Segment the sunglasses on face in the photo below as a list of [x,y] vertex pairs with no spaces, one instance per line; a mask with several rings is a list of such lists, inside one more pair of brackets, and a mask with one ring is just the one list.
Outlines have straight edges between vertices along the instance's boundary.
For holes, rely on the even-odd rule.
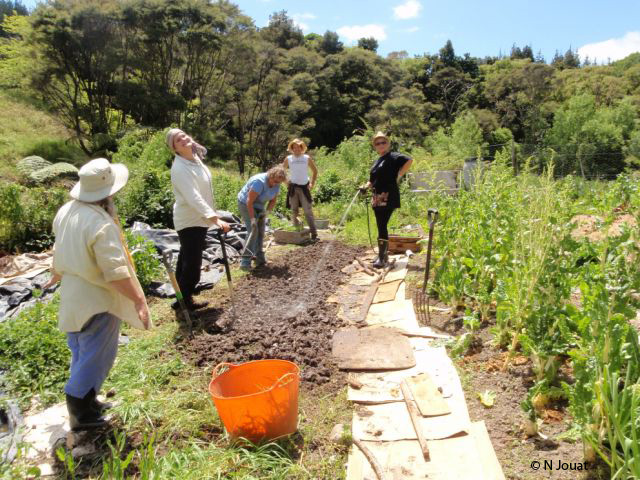
[[386,145],[387,143],[387,141],[378,141],[380,142],[376,142],[375,141],[374,146],[379,146]]

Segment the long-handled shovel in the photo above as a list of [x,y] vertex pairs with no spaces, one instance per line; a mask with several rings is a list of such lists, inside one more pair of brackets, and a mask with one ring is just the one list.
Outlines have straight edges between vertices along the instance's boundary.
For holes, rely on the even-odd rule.
[[417,308],[416,308],[420,322],[424,325],[430,325],[430,318],[429,297],[426,293],[426,289],[429,277],[430,269],[432,246],[435,223],[439,215],[438,209],[428,209],[428,220],[429,228],[427,253],[424,282],[421,291],[416,291],[416,300]]
[[216,235],[220,243],[222,251],[223,261],[226,273],[227,280],[230,296],[232,307],[232,316],[235,322],[237,320],[235,304],[234,299],[234,294],[232,284],[232,280],[230,267],[226,249],[225,235],[224,230],[220,229],[216,231]]
[[172,265],[172,252],[169,250],[165,250],[162,254],[162,261],[167,271],[169,278],[174,290],[176,298],[182,311],[182,315],[188,327],[189,335],[192,335],[193,326],[190,314],[187,306],[179,287]]

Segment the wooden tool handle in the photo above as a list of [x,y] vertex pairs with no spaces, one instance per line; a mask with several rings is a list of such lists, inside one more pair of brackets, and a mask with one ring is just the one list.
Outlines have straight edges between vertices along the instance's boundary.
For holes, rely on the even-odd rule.
[[419,412],[418,408],[409,387],[407,383],[403,380],[400,385],[410,416],[415,431],[425,460],[430,461],[430,455],[426,439],[424,438],[420,424],[420,420],[422,417]]

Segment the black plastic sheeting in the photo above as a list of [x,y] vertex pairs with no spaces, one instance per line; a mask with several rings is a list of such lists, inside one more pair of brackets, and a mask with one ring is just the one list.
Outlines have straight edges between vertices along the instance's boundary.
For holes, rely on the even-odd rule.
[[[39,298],[32,297],[35,289],[41,290],[50,278],[50,272],[44,272],[31,279],[25,278],[17,278],[12,280],[10,285],[0,285],[0,321],[16,315],[24,309],[32,306],[37,302],[47,302],[59,286],[54,286],[43,292]],[[196,286],[196,291],[213,288],[225,274],[221,267],[223,260],[221,246],[216,234],[216,230],[212,229],[207,232],[205,250],[203,254],[203,267],[200,283]],[[175,267],[180,246],[177,232],[169,229],[152,229],[146,224],[136,221],[131,230],[152,241],[159,255],[168,250],[173,254],[173,263]],[[228,257],[231,262],[237,261],[244,246],[247,235],[246,228],[240,218],[229,212],[221,211],[220,215],[223,220],[230,224],[231,229],[225,236]],[[153,295],[165,298],[175,296],[171,283],[153,282],[149,291]]]
[[[13,279],[10,285],[0,285],[0,321],[16,315],[24,309],[32,306],[39,302],[47,302],[53,295],[58,286],[58,284],[42,292],[42,287],[48,282],[51,276],[49,272],[44,272],[31,279],[20,277]],[[33,297],[33,292],[36,288],[41,291],[41,296],[37,298]]]
[[[7,398],[0,392],[0,428],[0,463],[9,464],[16,458],[18,451],[18,447],[22,440],[22,436],[19,427],[25,422],[16,401]],[[0,377],[4,374],[0,371]]]
[[[217,229],[210,229],[207,233],[205,243],[205,249],[203,253],[203,265],[200,282],[196,287],[196,291],[213,288],[213,286],[221,280],[225,273],[220,267],[223,262],[222,249],[217,236]],[[180,247],[178,233],[170,229],[152,229],[149,225],[139,222],[135,222],[131,230],[153,242],[159,255],[166,251],[170,251],[173,256],[174,269]],[[227,211],[219,211],[220,218],[230,225],[231,229],[225,236],[225,240],[227,256],[230,262],[236,261],[244,247],[247,236],[247,230],[240,218]],[[150,293],[156,296],[165,298],[174,296],[174,292],[170,283],[153,282],[150,287]]]

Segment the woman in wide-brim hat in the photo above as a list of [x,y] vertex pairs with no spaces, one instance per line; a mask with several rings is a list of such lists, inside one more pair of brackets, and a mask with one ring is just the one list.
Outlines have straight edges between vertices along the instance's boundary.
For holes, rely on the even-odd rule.
[[[196,287],[200,280],[203,254],[207,231],[212,225],[229,232],[230,226],[220,219],[214,208],[214,202],[211,173],[202,160],[206,154],[206,149],[195,141],[181,129],[173,128],[166,133],[166,145],[175,155],[171,170],[171,178],[173,191],[176,200],[173,209],[174,227],[179,236],[180,248],[176,270],[176,278],[187,307],[193,310],[206,307],[208,302],[204,301],[198,302],[193,299]],[[181,321],[179,306],[177,301],[171,304]]]
[[46,288],[60,281],[59,328],[67,334],[67,342],[72,354],[70,378],[65,386],[66,399],[71,429],[78,430],[100,427],[106,422],[102,414],[107,405],[98,401],[96,397],[115,360],[118,346],[119,327],[122,319],[136,328],[146,329],[150,327],[149,313],[146,301],[125,244],[114,206],[113,197],[128,181],[128,170],[124,165],[111,163],[102,157],[86,163],[79,171],[79,181],[70,192],[72,199],[58,210],[53,223],[55,238],[52,278]]
[[371,168],[369,182],[360,188],[365,189],[371,188],[372,194],[371,204],[375,215],[378,232],[378,257],[372,265],[376,268],[386,267],[388,256],[388,223],[395,209],[400,208],[400,195],[398,182],[409,169],[413,161],[412,157],[396,152],[392,152],[389,137],[379,130],[372,138],[372,145],[379,156]]

